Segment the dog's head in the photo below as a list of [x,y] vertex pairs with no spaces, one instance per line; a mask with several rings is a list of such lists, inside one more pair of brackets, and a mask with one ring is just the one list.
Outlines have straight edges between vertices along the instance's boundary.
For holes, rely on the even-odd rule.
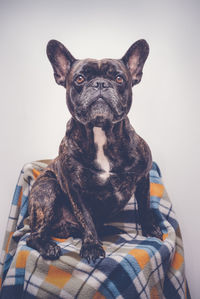
[[130,109],[132,100],[132,87],[141,81],[143,67],[149,52],[149,46],[145,40],[139,40],[132,45],[121,59],[104,59],[100,60],[90,59],[77,60],[72,55],[61,43],[55,40],[50,40],[47,46],[47,54],[53,68],[56,82],[66,88],[66,98],[68,107],[73,117],[84,125],[91,124],[95,126],[103,126],[106,122],[115,123],[120,121],[126,116]]

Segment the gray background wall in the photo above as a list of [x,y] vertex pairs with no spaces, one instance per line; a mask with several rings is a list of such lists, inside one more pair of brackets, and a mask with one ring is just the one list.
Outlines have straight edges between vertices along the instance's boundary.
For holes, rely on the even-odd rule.
[[57,154],[58,147],[65,131],[65,124],[70,116],[65,105],[65,89],[55,84],[51,67],[46,57],[45,50],[48,40],[54,38],[62,41],[77,58],[84,58],[88,57],[101,58],[107,57],[120,58],[134,41],[140,38],[144,38],[149,42],[151,51],[145,66],[143,80],[134,90],[134,103],[129,116],[136,130],[150,145],[154,159],[160,166],[165,184],[169,194],[181,226],[185,248],[186,266],[186,271],[193,299],[199,298],[199,253],[200,239],[199,228],[200,222],[199,212],[200,208],[199,193],[200,140],[199,103],[199,52],[200,48],[199,29],[200,6],[198,1],[174,0],[162,1],[158,0],[126,1],[89,1],[45,0],[41,1],[19,0],[0,0],[0,88],[1,92],[0,103],[0,156],[1,162],[0,179],[1,183],[0,192],[0,247],[2,245],[10,204],[19,172],[24,163],[45,158],[54,158]]

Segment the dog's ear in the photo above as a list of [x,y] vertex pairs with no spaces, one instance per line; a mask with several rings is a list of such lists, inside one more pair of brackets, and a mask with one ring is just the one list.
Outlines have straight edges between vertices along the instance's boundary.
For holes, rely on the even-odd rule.
[[65,47],[63,44],[55,40],[50,40],[47,45],[47,55],[52,65],[54,72],[54,76],[57,83],[58,84],[63,86],[66,87],[66,78],[72,65],[75,60],[75,59],[71,54]]
[[136,42],[130,47],[126,53],[122,58],[123,61],[130,71],[132,78],[132,85],[138,84],[141,81],[142,75],[143,66],[148,56],[149,52],[149,46],[147,42],[145,40],[141,39]]

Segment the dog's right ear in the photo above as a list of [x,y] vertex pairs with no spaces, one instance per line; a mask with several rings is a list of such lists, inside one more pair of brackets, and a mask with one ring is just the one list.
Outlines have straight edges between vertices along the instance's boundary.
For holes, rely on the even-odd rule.
[[58,84],[63,86],[66,87],[66,78],[73,63],[76,60],[71,54],[65,47],[63,44],[55,40],[50,40],[47,45],[47,55],[52,65],[54,72],[54,76],[57,83]]

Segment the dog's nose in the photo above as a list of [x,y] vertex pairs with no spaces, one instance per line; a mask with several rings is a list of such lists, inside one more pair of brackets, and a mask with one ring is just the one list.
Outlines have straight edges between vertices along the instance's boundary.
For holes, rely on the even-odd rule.
[[109,86],[109,82],[104,81],[106,80],[99,79],[97,80],[95,80],[92,85],[92,87],[96,88],[97,89],[102,89],[109,88],[110,84]]

